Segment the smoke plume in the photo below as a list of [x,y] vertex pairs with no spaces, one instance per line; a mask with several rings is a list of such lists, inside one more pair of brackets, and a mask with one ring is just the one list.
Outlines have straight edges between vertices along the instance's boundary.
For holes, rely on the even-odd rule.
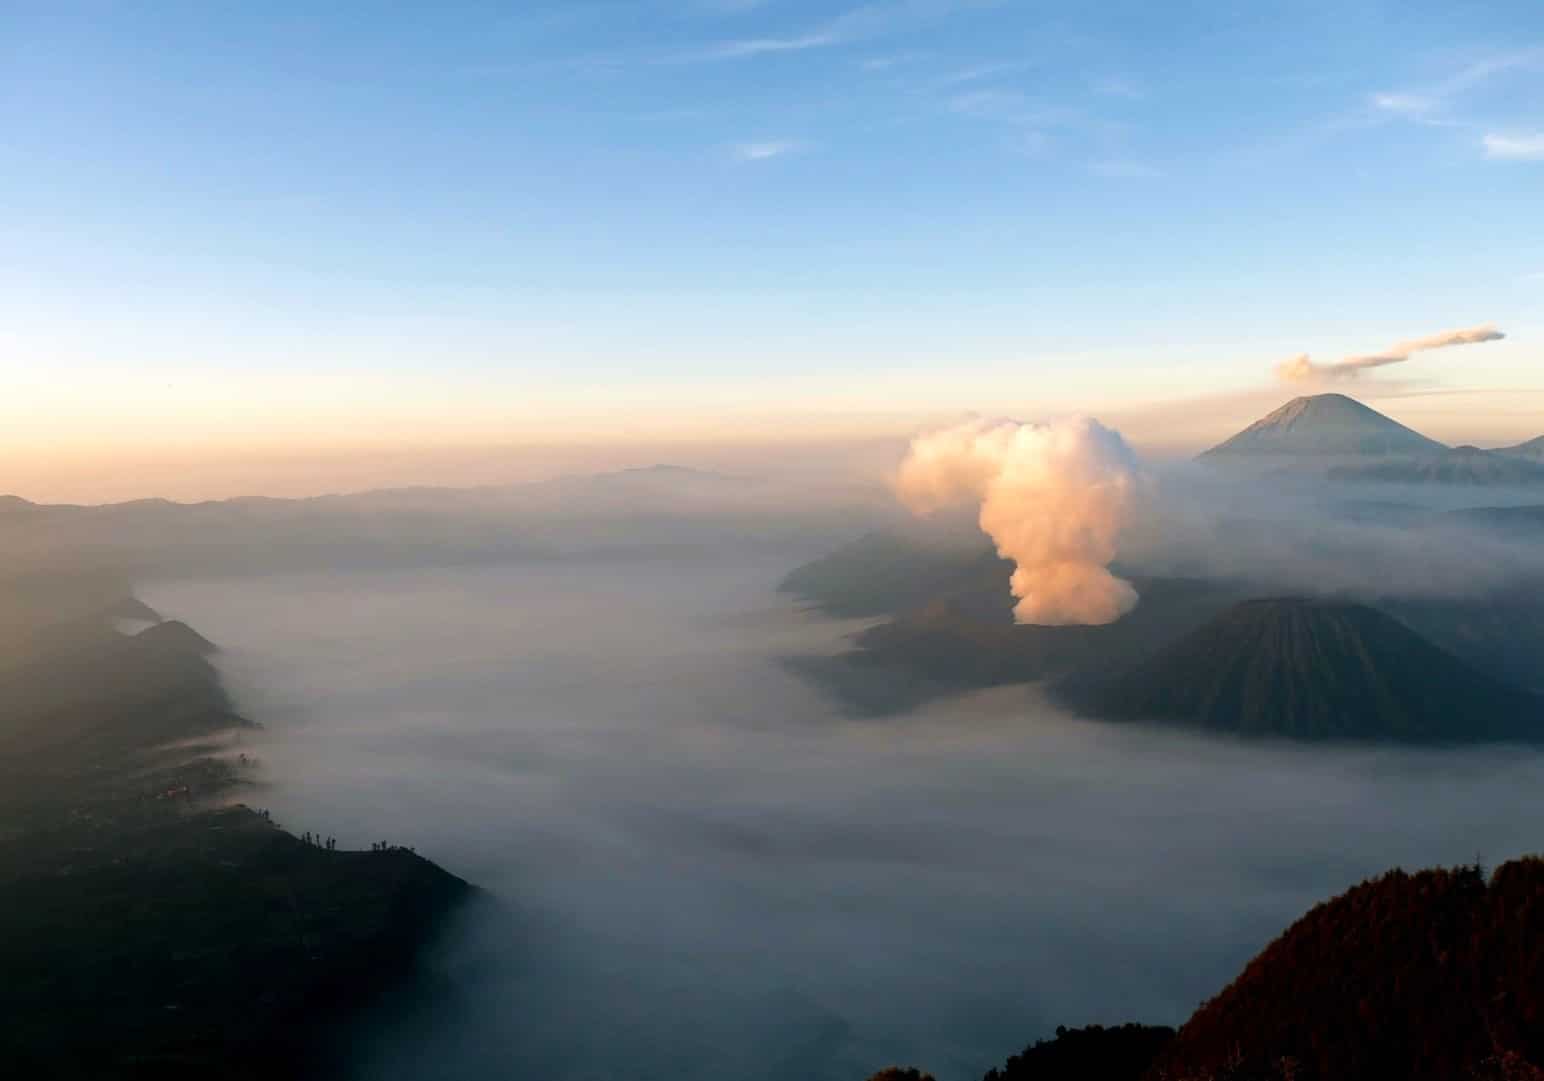
[[926,513],[969,500],[980,501],[979,523],[1003,557],[1015,561],[1010,590],[1018,600],[1014,610],[1017,622],[1044,625],[1107,624],[1134,608],[1139,596],[1129,583],[1111,574],[1107,566],[1116,556],[1117,542],[1135,507],[1139,472],[1136,458],[1120,434],[1085,416],[1040,425],[1006,420],[974,420],[915,438],[900,468],[897,484],[898,496],[915,513]]
[[1461,345],[1481,343],[1503,339],[1505,335],[1491,324],[1449,331],[1425,337],[1396,343],[1383,353],[1351,356],[1332,363],[1320,364],[1313,362],[1306,353],[1279,364],[1275,369],[1278,378],[1285,382],[1339,381],[1354,378],[1366,370],[1404,362],[1416,353]]

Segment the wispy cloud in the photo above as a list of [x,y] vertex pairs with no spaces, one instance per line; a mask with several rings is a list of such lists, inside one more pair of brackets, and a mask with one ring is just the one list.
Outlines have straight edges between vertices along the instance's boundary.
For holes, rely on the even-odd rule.
[[818,32],[799,36],[758,38],[730,41],[714,46],[701,55],[704,59],[720,59],[724,60],[754,57],[774,53],[794,52],[827,47],[838,43],[839,39],[830,33]]
[[1102,96],[1134,101],[1145,99],[1147,95],[1146,89],[1132,79],[1119,76],[1106,76],[1093,80],[1091,86],[1094,92]]
[[739,15],[758,9],[766,5],[767,0],[696,0],[695,6],[699,9],[710,14],[725,15]]
[[1131,159],[1107,159],[1093,162],[1089,168],[1094,175],[1114,179],[1150,179],[1162,176],[1162,170],[1147,163]]
[[1470,64],[1446,78],[1416,90],[1382,91],[1371,95],[1368,101],[1375,116],[1398,119],[1433,127],[1474,129],[1481,125],[1454,115],[1452,108],[1455,99],[1504,73],[1544,66],[1544,49],[1535,48],[1499,54]]
[[1282,382],[1324,382],[1354,379],[1363,371],[1405,362],[1415,353],[1500,340],[1506,336],[1492,324],[1447,331],[1421,338],[1397,343],[1382,353],[1350,356],[1331,363],[1317,364],[1305,353],[1275,366],[1276,375]]
[[1052,145],[1051,137],[1045,132],[1038,130],[1028,130],[1015,133],[1005,140],[1005,144],[1011,151],[1029,157],[1038,158],[1046,156]]
[[1470,64],[1443,79],[1416,91],[1391,91],[1374,94],[1372,100],[1375,107],[1388,111],[1408,115],[1424,115],[1439,110],[1456,97],[1479,86],[1499,74],[1544,63],[1544,49],[1533,48],[1495,55]]
[[805,148],[806,144],[798,140],[786,139],[767,139],[737,143],[731,148],[734,158],[744,162],[753,162],[769,160],[795,153]]
[[950,111],[970,116],[1001,116],[1022,110],[1027,102],[1023,94],[1013,91],[983,89],[963,92],[950,96],[946,102]]
[[1512,135],[1488,133],[1483,136],[1482,143],[1486,157],[1496,159],[1520,161],[1544,161],[1544,132],[1530,134]]
[[722,42],[688,58],[702,60],[727,60],[751,58],[765,55],[827,48],[894,32],[917,23],[946,16],[958,10],[979,5],[968,0],[896,0],[888,3],[871,3],[851,9],[804,33],[734,40]]
[[1080,109],[1037,101],[1018,91],[983,88],[954,94],[946,99],[945,104],[949,111],[965,116],[1003,120],[1021,127],[1071,127],[1087,121],[1086,114]]
[[933,85],[940,88],[989,79],[1005,74],[1022,70],[1030,65],[1024,61],[986,63],[967,67],[940,77],[934,81]]
[[899,53],[890,55],[870,57],[859,62],[859,69],[868,72],[876,72],[889,70],[914,61],[918,55],[914,53]]
[[1421,117],[1428,115],[1437,107],[1438,103],[1436,99],[1415,94],[1386,92],[1374,94],[1371,99],[1374,108],[1387,112],[1406,116]]

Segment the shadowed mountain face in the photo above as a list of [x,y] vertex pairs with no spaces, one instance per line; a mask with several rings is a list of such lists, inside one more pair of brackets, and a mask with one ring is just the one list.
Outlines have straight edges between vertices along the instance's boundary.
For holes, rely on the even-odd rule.
[[1540,436],[1523,443],[1507,447],[1497,448],[1496,453],[1544,462],[1544,436]]
[[1068,688],[1068,697],[1085,712],[1112,718],[1166,720],[1244,734],[1270,734],[1296,738],[1452,742],[1494,739],[1538,739],[1544,732],[1544,702],[1491,680],[1426,641],[1389,616],[1365,606],[1342,602],[1281,599],[1243,602],[1169,646],[1133,670],[1102,686]]
[[856,649],[843,655],[800,657],[792,666],[857,715],[889,715],[958,691],[1086,673],[1100,674],[1132,665],[1175,638],[1198,627],[1231,604],[1258,591],[1236,583],[1172,577],[1130,576],[1143,601],[1119,621],[1103,625],[1040,626],[1015,624],[1008,583],[1013,565],[990,550],[928,546],[899,534],[872,533],[791,573],[779,588],[838,616],[894,615],[893,619],[855,634]]
[[1231,985],[1197,1011],[1162,1052],[1145,1077],[1178,1081],[1205,1078],[1398,1078],[1407,1081],[1446,1081],[1457,1078],[1536,1079],[1544,1059],[1544,927],[1544,860],[1524,859],[1502,865],[1487,882],[1476,868],[1387,874],[1314,908],[1257,957]]
[[1131,1024],[1115,1027],[1063,1028],[986,1075],[984,1081],[1293,1081],[1338,1081],[1343,1078],[1398,1078],[1402,1081],[1537,1081],[1544,1076],[1544,1026],[1538,1023],[1544,977],[1544,942],[1538,923],[1544,915],[1544,859],[1521,859],[1499,866],[1489,880],[1471,866],[1410,874],[1395,870],[1316,906],[1251,961],[1237,979],[1200,1007],[1179,1030]]
[[985,1075],[984,1081],[1336,1081],[1353,1078],[1407,1081],[1540,1081],[1544,1056],[1544,859],[1524,858],[1501,865],[1487,880],[1478,867],[1386,873],[1313,908],[1253,959],[1230,985],[1200,1007],[1180,1029],[1132,1024],[1057,1030],[1055,1039],[1040,1041]]
[[[929,545],[899,533],[875,532],[790,573],[780,588],[837,615],[889,615],[891,619],[854,635],[855,650],[840,655],[799,658],[791,666],[857,714],[890,715],[962,690],[1043,679],[1068,680],[1062,691],[1076,696],[1122,675],[1242,601],[1275,594],[1294,595],[1302,587],[1277,582],[1146,575],[1123,569],[1142,597],[1141,605],[1113,625],[1081,627],[1015,626],[1006,582],[1013,567],[988,549]],[[1356,597],[1402,623],[1403,641],[1449,653],[1487,680],[1530,691],[1544,691],[1539,662],[1544,645],[1544,592],[1537,583],[1518,581],[1505,590],[1461,596],[1407,596],[1369,591]],[[1544,507],[1521,507],[1462,512],[1435,518],[1439,525],[1450,520],[1482,534],[1532,539],[1544,521]],[[1233,522],[1230,535],[1238,544],[1269,543],[1268,527]]]
[[141,643],[160,649],[208,657],[218,651],[216,645],[180,620],[168,620],[155,624],[133,636]]
[[[983,539],[974,549],[957,545],[927,544],[905,534],[889,531],[873,531],[790,572],[781,583],[780,590],[819,607],[828,614],[840,617],[878,616],[921,605],[937,597],[985,581],[1005,583],[1012,571],[1012,563],[999,557]],[[996,617],[1001,621],[1011,617],[1011,603],[1006,603]]]
[[132,636],[113,629],[114,620],[156,617],[120,583],[79,576],[0,581],[0,974],[0,1061],[17,1077],[110,1079],[334,1077],[349,1019],[387,992],[412,993],[420,953],[442,922],[476,895],[469,885],[399,846],[354,853],[282,831],[267,815],[230,801],[251,778],[244,740],[250,724],[235,714],[209,658],[216,647],[188,625],[168,620]]
[[1443,444],[1422,435],[1351,398],[1340,394],[1326,394],[1296,398],[1200,456],[1211,461],[1260,456],[1366,456],[1430,454],[1447,450]]

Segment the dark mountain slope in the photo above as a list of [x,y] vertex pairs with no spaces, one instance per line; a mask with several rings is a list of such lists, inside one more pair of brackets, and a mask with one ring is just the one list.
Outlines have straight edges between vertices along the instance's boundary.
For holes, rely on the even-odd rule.
[[1519,582],[1502,592],[1462,598],[1421,597],[1409,598],[1378,598],[1373,604],[1437,646],[1493,679],[1535,693],[1544,694],[1544,586],[1531,582]]
[[991,1069],[982,1081],[1138,1081],[1163,1048],[1172,1041],[1176,1032],[1170,1027],[1126,1024],[1109,1027],[1093,1025],[1083,1028],[1058,1027],[1053,1039],[1039,1041],[1009,1059],[1002,1069]]
[[1195,1012],[1147,1075],[1150,1081],[1177,1081],[1221,1077],[1444,1081],[1481,1077],[1530,1077],[1544,1062],[1544,860],[1524,859],[1502,865],[1488,881],[1475,869],[1392,872],[1314,908],[1261,953],[1230,986]]
[[817,606],[830,615],[841,617],[884,615],[912,608],[978,580],[983,574],[994,574],[1004,583],[1012,571],[1012,563],[999,558],[985,541],[973,548],[926,542],[896,531],[874,531],[795,569],[784,578],[778,590]]
[[1504,454],[1544,462],[1544,436],[1540,436],[1516,445],[1496,449],[1495,453]]
[[218,651],[216,645],[182,621],[168,620],[156,624],[133,636],[144,646],[159,650],[204,656],[208,656]]
[[882,716],[902,711],[941,696],[965,690],[1072,675],[1099,674],[1137,663],[1177,637],[1195,629],[1250,592],[1244,586],[1182,578],[1131,578],[1142,599],[1136,609],[1115,623],[1101,626],[1016,626],[1012,616],[1013,599],[1007,588],[1008,568],[994,559],[992,566],[982,566],[966,584],[888,622],[867,629],[855,637],[856,650],[838,656],[801,658],[793,667],[856,713]]
[[1454,742],[1496,739],[1536,739],[1544,734],[1544,702],[1485,677],[1383,613],[1358,604],[1313,600],[1253,600],[1237,605],[1128,672],[1102,684],[1069,685],[1063,692],[1078,709],[1101,717],[1173,721],[1228,732],[1296,738]]
[[477,895],[470,885],[399,846],[354,853],[284,831],[257,810],[233,803],[252,769],[242,726],[205,654],[209,643],[180,623],[131,637],[113,631],[108,613],[124,606],[75,575],[54,581],[0,582],[0,616],[8,647],[0,658],[0,1037],[0,1074],[39,1079],[257,1079],[339,1075],[325,1050],[346,1039],[345,1023],[385,991],[412,987],[421,951],[452,912]]
[[101,612],[102,617],[109,619],[118,619],[130,621],[155,623],[163,621],[161,615],[138,598],[131,595],[124,597],[110,605]]
[[1502,864],[1487,880],[1477,867],[1386,873],[1311,909],[1252,960],[1232,983],[1198,1008],[1177,1033],[1167,1028],[1135,1025],[1058,1030],[1054,1039],[1040,1041],[985,1075],[987,1081],[1544,1081],[1544,859],[1529,857]]

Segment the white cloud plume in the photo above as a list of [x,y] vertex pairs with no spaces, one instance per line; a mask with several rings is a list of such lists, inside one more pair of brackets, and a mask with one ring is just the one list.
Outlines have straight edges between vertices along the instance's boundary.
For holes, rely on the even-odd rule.
[[1415,353],[1461,345],[1481,343],[1503,339],[1506,335],[1491,324],[1449,331],[1397,343],[1382,353],[1350,356],[1331,363],[1317,364],[1305,353],[1277,365],[1275,373],[1284,382],[1340,381],[1355,378],[1363,371],[1407,361]]
[[897,477],[897,493],[913,513],[925,513],[969,501],[979,501],[979,524],[1003,556],[1017,564],[1010,581],[1017,623],[1048,625],[1103,624],[1115,621],[1135,606],[1139,597],[1131,585],[1107,570],[1139,498],[1140,470],[1135,456],[1119,433],[1086,416],[1040,425],[1007,420],[973,420],[914,438]]

